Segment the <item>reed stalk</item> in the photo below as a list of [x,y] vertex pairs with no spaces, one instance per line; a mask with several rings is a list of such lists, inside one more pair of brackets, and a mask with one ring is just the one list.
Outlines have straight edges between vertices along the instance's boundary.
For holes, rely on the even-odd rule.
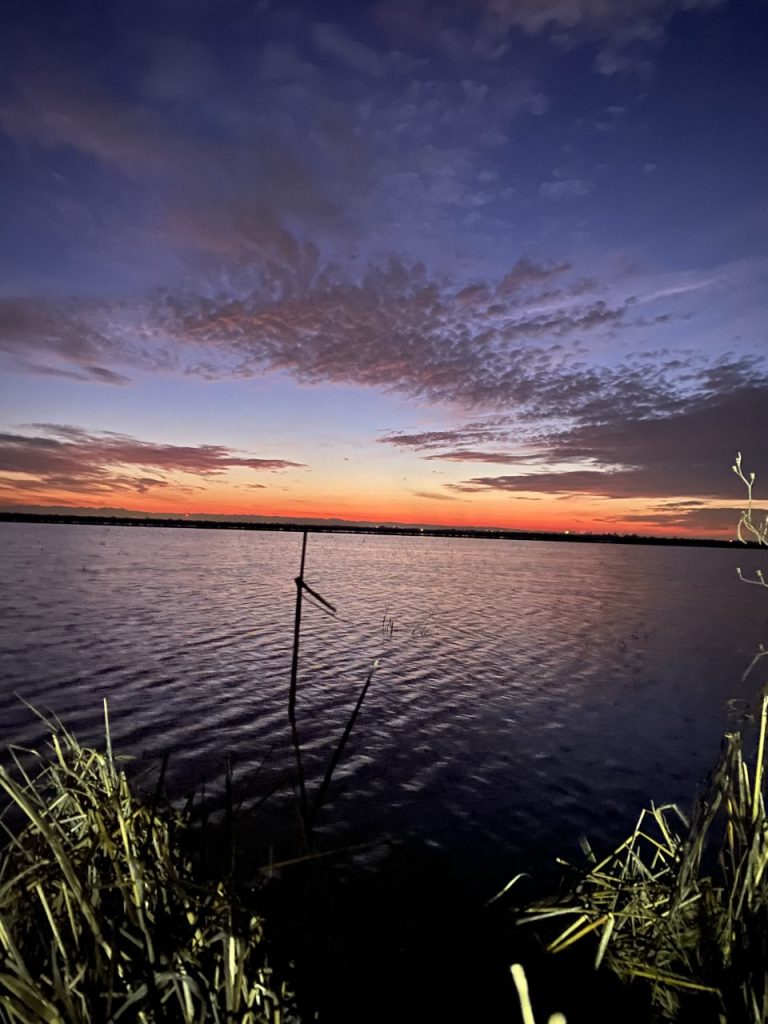
[[158,792],[148,803],[136,796],[113,754],[106,720],[107,752],[84,747],[56,719],[50,719],[50,754],[23,753],[36,770],[26,767],[18,751],[12,751],[16,771],[0,767],[0,786],[22,823],[12,828],[6,826],[7,842],[0,855],[0,1016],[12,1024],[84,1024],[137,1021],[146,1024],[225,1024],[286,1024],[297,1021],[290,992],[276,980],[267,958],[263,920],[236,901],[231,885],[221,880],[204,881],[194,873],[186,843],[191,840],[191,815],[162,803]]
[[[718,1014],[721,1024],[764,1024],[768,1019],[768,821],[765,794],[765,754],[768,719],[768,683],[761,692],[754,762],[744,756],[741,732],[726,733],[720,758],[690,821],[673,805],[645,809],[632,834],[606,858],[577,873],[577,880],[562,899],[532,904],[520,916],[521,923],[548,922],[571,918],[570,923],[549,942],[548,951],[559,954],[587,937],[597,941],[595,968],[603,963],[624,981],[651,985],[652,1003],[659,1018],[673,1021],[696,1000]],[[768,546],[768,516],[758,520],[754,508],[755,472],[744,473],[740,452],[731,468],[746,488],[747,504],[737,526],[737,539]],[[741,581],[768,588],[761,569],[748,576],[736,569]],[[748,675],[768,654],[762,644],[744,675]]]
[[595,969],[602,963],[624,981],[650,985],[655,1012],[660,1019],[674,1021],[694,997],[717,1008],[723,1021],[762,1024],[768,1017],[768,822],[765,809],[764,747],[768,717],[768,695],[762,701],[754,767],[744,758],[740,733],[726,733],[722,754],[704,796],[699,800],[690,823],[674,804],[643,810],[631,835],[605,858],[578,872],[576,884],[560,899],[532,904],[520,915],[520,923],[555,923],[571,919],[546,945],[550,953],[561,953],[588,937],[596,943]]
[[288,716],[291,732],[299,795],[299,815],[304,846],[310,860],[316,852],[315,848],[314,825],[318,814],[326,799],[335,773],[369,690],[378,661],[371,667],[345,725],[331,753],[313,801],[309,800],[296,710],[297,706],[299,662],[303,600],[305,593],[317,607],[331,616],[336,616],[336,607],[323,597],[305,581],[307,538],[308,530],[303,530],[299,575],[295,578],[296,590],[296,600],[294,620],[294,632],[288,702]]

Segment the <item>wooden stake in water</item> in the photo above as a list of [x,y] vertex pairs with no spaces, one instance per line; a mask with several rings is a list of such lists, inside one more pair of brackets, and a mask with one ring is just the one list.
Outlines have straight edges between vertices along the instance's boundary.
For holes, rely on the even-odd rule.
[[303,530],[299,576],[295,580],[297,590],[296,597],[292,659],[288,707],[288,715],[291,731],[298,778],[301,815],[305,842],[311,848],[310,817],[301,754],[301,746],[296,717],[296,703],[302,606],[307,539],[307,531]]

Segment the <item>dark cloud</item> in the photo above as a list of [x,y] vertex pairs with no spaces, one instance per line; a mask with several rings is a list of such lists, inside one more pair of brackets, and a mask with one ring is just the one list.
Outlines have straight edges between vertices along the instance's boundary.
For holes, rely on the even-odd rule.
[[600,426],[587,424],[551,437],[548,449],[550,457],[557,460],[593,460],[604,465],[645,467],[653,472],[655,484],[641,493],[662,493],[695,496],[726,495],[730,487],[716,485],[712,475],[712,466],[722,466],[728,475],[736,451],[748,452],[750,461],[759,466],[768,465],[768,438],[759,426],[768,408],[768,379],[749,363],[723,361],[717,369],[715,386],[709,369],[692,374],[692,383],[701,390],[671,415],[644,418],[638,421],[618,416]]
[[635,524],[640,528],[669,527],[683,532],[696,533],[717,533],[736,540],[736,529],[739,519],[739,511],[733,508],[709,506],[701,507],[694,502],[687,505],[682,501],[676,508],[672,503],[656,507],[643,514],[631,514],[613,517],[604,517],[604,522]]
[[115,384],[126,384],[130,383],[130,379],[124,375],[103,367],[95,366],[88,366],[84,368],[87,374],[88,379],[91,379],[106,383]]
[[205,478],[220,474],[231,468],[244,467],[258,472],[296,468],[302,464],[280,459],[251,458],[219,445],[184,446],[152,443],[112,432],[90,433],[78,427],[40,424],[35,424],[36,435],[0,433],[0,482],[12,486],[19,483],[17,474],[22,476],[25,490],[64,490],[105,495],[116,490],[144,493],[155,487],[166,487],[170,481],[163,474],[183,473]]
[[415,496],[431,500],[452,501],[461,500],[457,495],[449,494],[442,492],[420,491],[412,491],[411,493]]
[[[536,453],[551,463],[590,467],[548,472],[523,472],[498,476],[475,477],[452,486],[461,491],[541,492],[551,494],[581,494],[613,498],[658,498],[675,495],[684,498],[739,498],[739,488],[730,468],[736,452],[742,450],[749,465],[768,466],[768,438],[757,425],[763,423],[768,405],[768,381],[763,377],[748,385],[736,368],[723,365],[715,376],[720,386],[731,385],[725,394],[706,392],[688,400],[677,413],[640,419],[624,417],[619,409],[611,420],[581,425],[564,432],[550,434]],[[703,372],[704,382],[711,381],[711,374]]]
[[488,424],[468,424],[460,428],[450,430],[428,431],[417,433],[395,433],[385,435],[377,439],[379,443],[389,444],[402,448],[412,448],[418,450],[425,450],[459,444],[481,443],[496,440],[499,435],[497,427],[490,420]]
[[560,472],[525,473],[492,477],[475,477],[458,484],[445,485],[462,492],[471,493],[487,491],[517,492],[522,491],[544,492],[549,494],[572,493],[617,497],[633,497],[638,493],[633,488],[632,474],[613,471],[569,470]]
[[531,460],[530,455],[519,455],[495,452],[487,452],[475,450],[456,450],[425,456],[426,461],[440,461],[486,463],[511,464],[529,463]]

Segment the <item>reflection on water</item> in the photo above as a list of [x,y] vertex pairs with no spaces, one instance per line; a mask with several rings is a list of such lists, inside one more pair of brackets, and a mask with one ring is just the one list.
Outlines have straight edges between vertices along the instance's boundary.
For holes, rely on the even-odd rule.
[[[765,594],[737,582],[735,565],[760,564],[759,553],[724,550],[310,534],[306,580],[340,609],[336,620],[307,605],[302,636],[299,716],[310,768],[325,757],[372,662],[380,665],[334,787],[334,828],[361,836],[387,833],[426,840],[508,875],[533,858],[575,849],[579,833],[586,832],[595,843],[615,841],[647,800],[686,800],[716,755],[728,698],[748,696],[758,685],[739,677],[768,631]],[[14,694],[60,715],[86,743],[100,740],[102,698],[108,697],[115,743],[123,752],[150,758],[167,749],[176,785],[220,774],[223,753],[232,752],[239,779],[279,777],[289,764],[286,703],[300,537],[296,534],[16,524],[1,524],[0,571],[5,582],[0,600],[0,709],[6,741],[37,742],[42,729]]]

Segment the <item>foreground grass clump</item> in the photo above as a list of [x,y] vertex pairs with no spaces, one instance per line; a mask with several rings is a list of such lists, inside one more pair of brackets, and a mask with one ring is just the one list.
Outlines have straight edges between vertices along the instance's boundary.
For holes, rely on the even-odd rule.
[[523,923],[566,918],[569,925],[548,944],[551,952],[562,952],[588,935],[597,940],[595,967],[603,963],[623,980],[649,984],[657,1018],[665,1020],[694,1019],[760,1024],[768,1019],[768,819],[765,806],[764,769],[768,696],[763,696],[754,766],[743,757],[741,733],[726,734],[722,756],[690,823],[675,806],[654,807],[642,813],[633,833],[599,864],[590,850],[590,865],[565,897],[532,905],[521,917]]
[[82,746],[56,721],[50,722],[52,751],[48,757],[33,754],[33,770],[16,755],[17,773],[0,768],[0,785],[11,800],[9,810],[15,819],[0,857],[0,1009],[9,1021],[27,1024],[87,1024],[116,1021],[252,1024],[277,1024],[297,1019],[285,1010],[291,1001],[285,990],[277,991],[266,958],[262,919],[240,906],[229,883],[196,878],[190,857],[190,815],[153,800],[139,800],[112,756],[108,727],[105,754]]

